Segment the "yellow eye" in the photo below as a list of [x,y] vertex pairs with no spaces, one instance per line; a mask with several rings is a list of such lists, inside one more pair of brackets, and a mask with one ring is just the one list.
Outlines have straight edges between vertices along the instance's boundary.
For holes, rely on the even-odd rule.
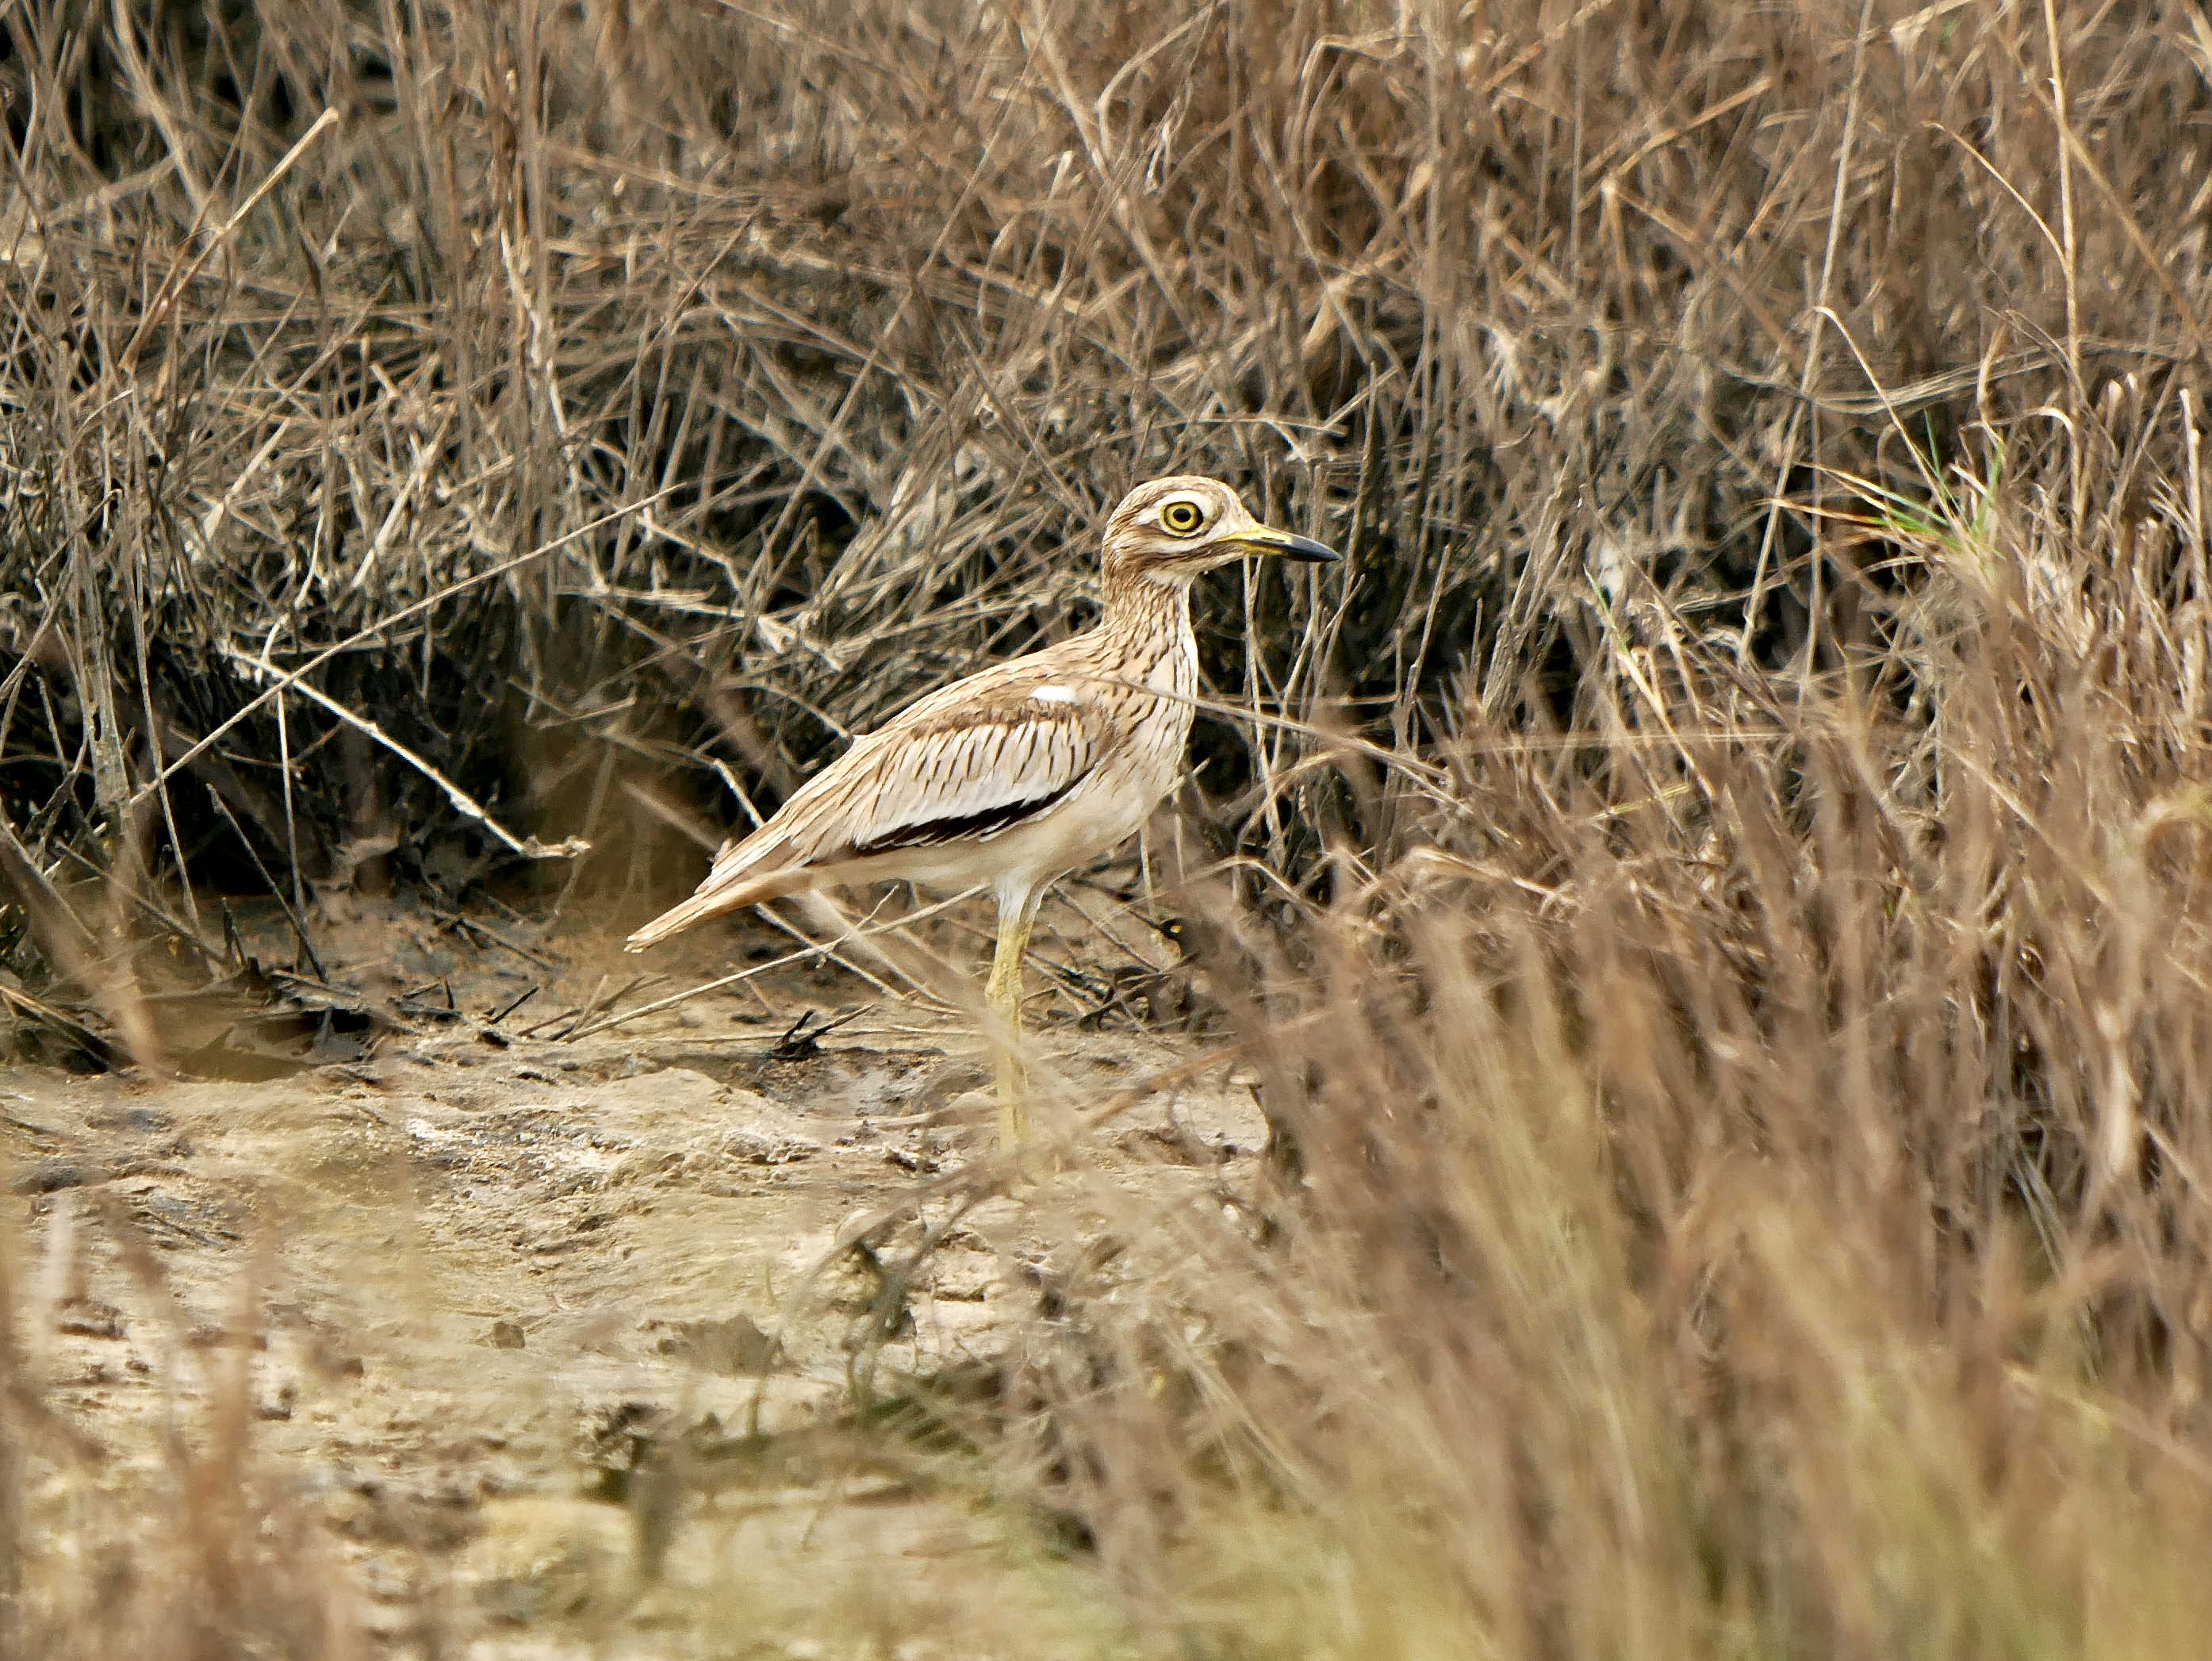
[[1204,512],[1198,503],[1188,498],[1178,498],[1167,502],[1161,510],[1160,522],[1166,530],[1179,535],[1188,535],[1200,530],[1205,520]]

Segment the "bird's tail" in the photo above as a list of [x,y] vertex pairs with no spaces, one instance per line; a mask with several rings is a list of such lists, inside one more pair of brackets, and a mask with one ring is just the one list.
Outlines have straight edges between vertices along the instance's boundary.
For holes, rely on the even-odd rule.
[[762,873],[734,873],[718,880],[712,873],[694,895],[641,927],[627,939],[625,949],[636,952],[709,918],[792,894],[811,885],[812,873],[801,867]]

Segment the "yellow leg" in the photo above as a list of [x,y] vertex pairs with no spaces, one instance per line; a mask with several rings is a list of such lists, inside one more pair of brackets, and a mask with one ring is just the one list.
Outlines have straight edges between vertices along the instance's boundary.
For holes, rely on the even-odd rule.
[[993,1036],[997,1050],[996,1067],[1000,1114],[1000,1136],[1002,1147],[1010,1147],[1024,1141],[1030,1134],[1026,1078],[1018,1052],[1021,1025],[1022,961],[1031,930],[1032,913],[1025,904],[1001,910],[994,963],[987,989],[987,1001],[997,1024]]

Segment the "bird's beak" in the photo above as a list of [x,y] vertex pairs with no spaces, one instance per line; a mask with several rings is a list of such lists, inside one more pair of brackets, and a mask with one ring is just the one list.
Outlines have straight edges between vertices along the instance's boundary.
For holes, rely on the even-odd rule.
[[1301,563],[1322,563],[1340,562],[1343,556],[1325,545],[1308,538],[1266,526],[1256,526],[1228,533],[1217,538],[1218,543],[1231,545],[1248,552],[1275,556]]

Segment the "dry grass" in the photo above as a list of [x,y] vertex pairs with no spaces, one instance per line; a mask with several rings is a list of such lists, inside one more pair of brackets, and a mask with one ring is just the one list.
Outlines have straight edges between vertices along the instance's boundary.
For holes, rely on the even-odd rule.
[[[662,808],[729,819],[927,684],[1079,625],[1096,591],[1080,533],[1130,482],[1182,468],[1232,477],[1274,518],[1349,550],[1348,575],[1211,589],[1192,891],[1243,945],[1215,966],[1304,1167],[1252,1216],[1122,1215],[1117,1300],[1069,1287],[1012,1438],[1018,1480],[1073,1518],[1168,1640],[1208,1655],[2126,1655],[2188,1649],[2212,1615],[2197,1545],[2212,1520],[2212,954],[2203,886],[2212,818],[2203,413],[2212,369],[2212,34],[2190,6],[1651,3],[722,6],[673,0],[436,8],[312,0],[106,9],[28,0],[8,13],[0,806],[21,843],[0,935],[15,973],[155,1050],[136,992],[149,940],[220,936],[209,893],[268,886],[313,930],[312,888],[393,880],[455,892],[577,835],[599,851],[536,870],[538,903],[640,915],[675,887]],[[96,872],[124,898],[94,916],[73,879]],[[19,1391],[11,1461],[41,1422]]]

